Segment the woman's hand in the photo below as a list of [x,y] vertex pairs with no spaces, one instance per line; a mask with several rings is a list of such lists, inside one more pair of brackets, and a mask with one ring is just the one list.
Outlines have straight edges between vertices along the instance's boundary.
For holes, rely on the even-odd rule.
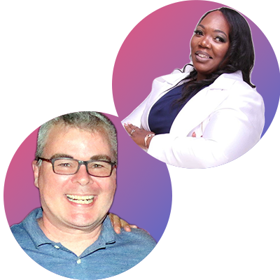
[[119,234],[121,233],[121,228],[124,228],[125,231],[130,232],[131,230],[131,228],[139,228],[135,225],[131,225],[126,222],[126,221],[121,219],[121,218],[114,214],[110,213],[109,216],[110,219],[116,233]]
[[[139,147],[143,149],[147,149],[148,148],[152,137],[150,137],[146,138],[146,136],[150,134],[154,135],[154,133],[153,132],[138,128],[138,127],[128,123],[126,123],[125,122],[124,127],[129,134],[133,140]],[[145,141],[145,137],[146,139],[146,144]]]

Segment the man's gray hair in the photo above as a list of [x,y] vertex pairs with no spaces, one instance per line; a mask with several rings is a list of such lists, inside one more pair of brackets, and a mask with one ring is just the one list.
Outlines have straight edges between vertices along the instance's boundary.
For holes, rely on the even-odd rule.
[[116,129],[113,123],[104,115],[100,113],[91,111],[92,112],[78,112],[66,114],[55,118],[45,123],[40,127],[37,140],[36,158],[41,157],[43,153],[47,138],[50,130],[53,126],[58,125],[62,125],[70,127],[79,128],[84,130],[88,130],[94,132],[103,132],[107,133],[108,137],[113,153],[114,157],[114,161],[117,161],[117,134]]

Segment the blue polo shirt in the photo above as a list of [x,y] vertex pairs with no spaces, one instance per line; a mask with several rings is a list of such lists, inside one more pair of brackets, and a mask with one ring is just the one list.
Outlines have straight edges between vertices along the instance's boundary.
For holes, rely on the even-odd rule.
[[37,221],[42,215],[42,208],[37,208],[30,213],[22,222],[11,227],[12,232],[17,241],[22,248],[32,259],[45,268],[55,273],[65,277],[84,280],[102,279],[116,275],[130,269],[141,261],[152,251],[156,244],[153,238],[143,230],[139,229],[132,229],[132,232],[125,232],[123,229],[120,235],[116,234],[108,216],[103,223],[102,230],[98,240],[90,246],[79,256],[66,248],[60,243],[56,243],[48,239],[38,225]]

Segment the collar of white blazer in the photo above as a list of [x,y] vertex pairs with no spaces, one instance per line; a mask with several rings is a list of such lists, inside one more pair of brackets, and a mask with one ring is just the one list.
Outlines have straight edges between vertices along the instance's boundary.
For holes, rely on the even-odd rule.
[[[213,113],[222,102],[229,96],[231,87],[238,81],[243,82],[242,71],[238,71],[230,74],[223,74],[216,79],[210,86],[202,90],[193,98],[187,103],[177,116],[171,127],[170,133],[177,135],[188,135],[194,128],[202,123],[208,119],[209,115]],[[193,70],[193,67],[186,67],[184,71],[176,70],[170,75],[163,77],[167,83],[173,86],[177,84],[189,74],[189,72]],[[212,95],[212,91],[216,91],[214,95]],[[182,129],[182,123],[184,123],[184,127]],[[251,88],[249,84],[247,88]],[[186,119],[189,122],[185,122]],[[244,86],[247,87],[247,84]]]
[[[209,87],[210,91],[212,89],[216,89],[225,90],[231,87],[232,85],[236,80],[243,81],[242,72],[240,71],[236,71],[238,72],[227,74],[222,74],[222,79],[217,78]],[[188,76],[190,72],[194,69],[193,66],[192,66],[188,64],[181,69],[175,69],[171,75],[169,74],[161,77],[159,78],[164,80],[171,85],[175,85]]]

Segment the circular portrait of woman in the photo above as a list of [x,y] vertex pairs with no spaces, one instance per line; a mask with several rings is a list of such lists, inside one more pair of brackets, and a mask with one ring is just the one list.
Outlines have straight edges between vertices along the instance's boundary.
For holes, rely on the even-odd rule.
[[133,141],[150,155],[170,165],[192,169],[216,167],[231,162],[251,150],[260,140],[267,130],[272,121],[277,108],[279,96],[275,90],[279,76],[278,64],[271,46],[262,31],[251,21],[238,11],[214,2],[188,1],[169,5],[158,10],[146,17],[130,32],[119,51],[115,64],[113,76],[113,91],[116,107],[124,128]]

